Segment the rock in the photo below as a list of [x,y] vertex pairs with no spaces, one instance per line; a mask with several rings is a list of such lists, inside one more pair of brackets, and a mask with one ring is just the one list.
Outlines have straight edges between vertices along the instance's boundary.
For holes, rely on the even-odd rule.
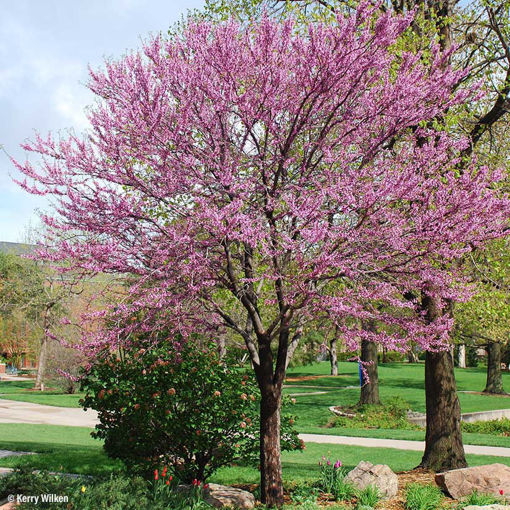
[[492,504],[490,505],[481,506],[475,505],[470,505],[463,508],[463,510],[506,510],[510,509],[510,506],[503,505],[497,504]]
[[368,485],[374,485],[378,488],[380,495],[384,498],[389,498],[395,496],[398,491],[398,476],[386,465],[374,465],[369,462],[361,461],[353,470],[349,472],[345,479],[361,490],[365,489]]
[[207,503],[216,508],[232,507],[237,509],[252,509],[255,505],[255,498],[250,492],[235,488],[211,483],[205,492],[205,496],[204,498]]
[[470,494],[475,490],[480,493],[487,493],[499,496],[501,489],[504,494],[510,494],[510,467],[502,464],[491,464],[480,466],[452,470],[436,474],[435,479],[436,483],[455,499],[459,499]]

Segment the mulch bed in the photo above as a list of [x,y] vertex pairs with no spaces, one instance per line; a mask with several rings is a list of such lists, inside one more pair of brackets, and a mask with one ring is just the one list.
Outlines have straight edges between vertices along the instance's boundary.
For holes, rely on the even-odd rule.
[[[405,471],[396,473],[398,477],[399,490],[396,496],[388,500],[384,500],[380,502],[377,508],[380,510],[405,510],[404,504],[405,500],[404,488],[411,483],[417,483],[423,485],[435,485],[434,472],[418,468],[409,471]],[[331,501],[326,495],[322,495],[318,501],[321,506],[326,508],[330,506],[339,506],[339,502]],[[252,492],[258,487],[258,484],[253,484],[249,485],[234,485],[238,488]],[[453,508],[454,500],[446,496],[443,501]],[[292,502],[287,490],[284,495],[285,499],[285,504],[291,504]],[[346,504],[346,509],[350,507]]]

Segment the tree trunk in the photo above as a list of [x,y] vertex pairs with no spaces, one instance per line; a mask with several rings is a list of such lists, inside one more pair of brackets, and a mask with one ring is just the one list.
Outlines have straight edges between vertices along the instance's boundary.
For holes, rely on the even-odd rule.
[[490,342],[487,346],[488,355],[487,370],[487,379],[486,386],[484,390],[485,393],[498,394],[505,394],[502,383],[501,362],[501,344],[498,342]]
[[458,346],[458,367],[461,368],[466,368],[466,347],[463,343]]
[[425,382],[427,422],[426,426],[425,451],[420,466],[435,471],[442,471],[466,467],[466,462],[460,425],[460,404],[457,396],[456,385],[453,368],[453,360],[449,351],[427,352],[425,363]]
[[361,387],[361,390],[359,404],[380,404],[379,392],[378,371],[377,344],[374,342],[362,340],[361,347],[361,362],[373,362],[370,364],[364,365],[369,380],[364,382]]
[[[420,466],[435,471],[441,471],[466,467],[466,462],[460,425],[460,405],[457,394],[454,372],[453,359],[449,350],[438,352],[426,352],[425,367],[426,421],[425,451]],[[422,306],[426,311],[428,320],[432,321],[440,317],[442,311],[436,298],[422,294]]]
[[260,412],[260,457],[261,479],[261,500],[266,506],[270,508],[275,506],[279,508],[283,506],[283,491],[280,442],[280,419],[281,397],[281,387],[277,388],[273,386],[271,391],[261,395]]
[[415,351],[414,350],[414,346],[411,346],[408,351],[408,362],[411,363],[418,363],[419,361],[419,359]]
[[49,316],[51,308],[53,305],[51,302],[45,309],[43,319],[43,335],[41,339],[41,345],[38,364],[38,368],[37,372],[36,379],[34,386],[34,390],[44,391],[44,378],[46,366],[47,352],[47,346],[48,338],[46,333],[49,325]]
[[46,333],[44,333],[41,342],[40,354],[39,355],[38,366],[36,378],[34,386],[34,390],[38,390],[43,391],[44,389],[44,375],[46,366],[47,350],[47,338]]
[[332,376],[338,376],[338,367],[337,350],[338,328],[335,328],[335,332],[333,336],[330,341],[330,345],[329,352],[330,355],[331,373]]
[[383,346],[382,357],[382,363],[386,363],[388,362],[387,357],[388,350],[386,346]]

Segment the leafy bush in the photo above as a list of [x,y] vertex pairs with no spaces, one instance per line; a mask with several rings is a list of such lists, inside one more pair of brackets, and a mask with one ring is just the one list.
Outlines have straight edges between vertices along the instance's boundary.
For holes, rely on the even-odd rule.
[[118,473],[107,479],[94,479],[87,477],[72,478],[68,476],[50,474],[46,472],[34,473],[28,470],[16,470],[13,474],[0,478],[0,499],[4,498],[11,494],[18,495],[35,496],[43,494],[54,494],[58,496],[67,496],[69,501],[61,503],[52,502],[44,503],[43,501],[22,503],[18,508],[22,510],[37,510],[43,508],[75,510],[165,510],[171,508],[182,510],[198,510],[213,509],[202,498],[203,494],[201,488],[196,485],[187,490],[177,490],[176,483],[165,485],[168,477],[158,480],[148,481],[140,477],[127,477],[122,473]]
[[460,502],[459,507],[461,509],[467,506],[473,505],[476,506],[481,506],[502,503],[501,499],[491,494],[478,493],[476,490]]
[[506,418],[501,418],[501,419],[485,421],[478,421],[470,423],[464,422],[461,423],[462,429],[465,432],[472,432],[477,433],[497,435],[504,436],[510,436],[510,419]]
[[[150,478],[154,469],[162,464],[169,465],[171,473],[187,484],[194,479],[205,480],[220,467],[239,460],[256,462],[258,458],[259,414],[259,391],[252,375],[242,368],[220,361],[214,345],[202,350],[190,343],[163,342],[151,346],[141,344],[123,350],[120,357],[113,353],[103,353],[86,371],[82,380],[82,388],[87,394],[81,405],[98,411],[100,421],[93,435],[105,441],[104,448],[109,456],[122,459],[130,471]],[[282,450],[289,450],[303,448],[293,427],[294,417],[282,414]]]
[[375,507],[381,498],[378,488],[374,485],[369,485],[364,489],[358,492],[357,497],[357,501],[356,510],[361,510],[366,507],[373,508]]
[[[386,363],[398,362],[402,362],[406,358],[406,354],[396,351],[387,351],[384,357]],[[378,357],[378,362],[381,363],[383,362],[383,354],[379,352]]]
[[294,486],[291,492],[291,496],[293,504],[301,505],[307,505],[311,503],[315,503],[317,499],[318,494],[318,490],[317,488],[305,483],[301,483]]
[[441,491],[437,486],[427,485],[426,486],[415,483],[408,485],[405,491],[405,506],[406,510],[435,510],[439,508],[443,496]]
[[345,412],[353,416],[338,416],[331,419],[330,424],[333,427],[359,428],[366,429],[374,428],[397,429],[419,429],[419,426],[408,421],[407,416],[409,405],[405,400],[400,397],[396,396],[387,399],[383,405],[357,405],[343,409]]

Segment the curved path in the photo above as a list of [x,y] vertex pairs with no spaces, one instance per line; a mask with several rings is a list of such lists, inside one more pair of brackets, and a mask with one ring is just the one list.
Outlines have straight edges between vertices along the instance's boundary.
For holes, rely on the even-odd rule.
[[[43,405],[26,402],[22,402],[4,399],[0,399],[0,423],[24,423],[88,427],[93,428],[98,421],[97,414],[94,410],[85,411],[79,408],[67,408]],[[390,448],[405,450],[424,451],[424,441],[417,441],[385,439],[313,434],[299,434],[300,438],[307,442],[328,444],[351,445],[367,447]],[[485,446],[465,445],[465,452],[471,454],[510,457],[510,448]]]
[[94,427],[98,421],[97,416],[97,412],[92,410],[85,411],[80,408],[72,408],[58,407],[4,399],[0,399],[0,423],[24,423],[71,426]]

